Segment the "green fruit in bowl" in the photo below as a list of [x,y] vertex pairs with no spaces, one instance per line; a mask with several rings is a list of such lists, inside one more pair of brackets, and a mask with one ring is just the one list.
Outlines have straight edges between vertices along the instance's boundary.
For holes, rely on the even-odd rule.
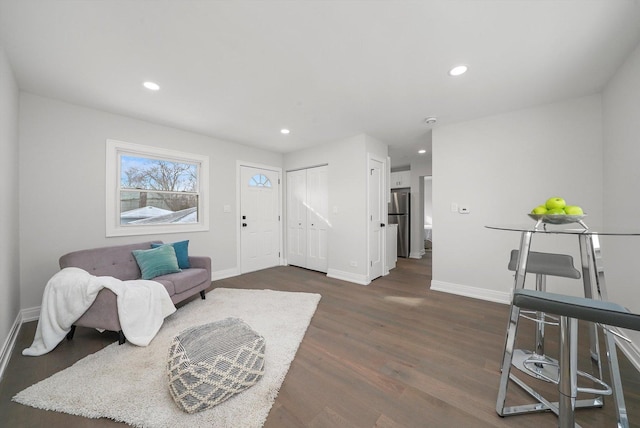
[[566,213],[563,208],[553,208],[548,210],[547,210],[546,214],[549,215],[566,215]]
[[[559,209],[558,208],[562,210],[566,205],[566,204],[565,200],[559,197],[552,197],[547,200],[545,206],[548,210],[557,209]],[[552,214],[548,212],[547,212],[547,214]]]
[[541,205],[536,207],[531,211],[531,214],[541,215],[547,213],[547,209],[545,206]]
[[565,206],[564,208],[564,212],[568,215],[583,215],[584,213],[581,207],[577,206]]

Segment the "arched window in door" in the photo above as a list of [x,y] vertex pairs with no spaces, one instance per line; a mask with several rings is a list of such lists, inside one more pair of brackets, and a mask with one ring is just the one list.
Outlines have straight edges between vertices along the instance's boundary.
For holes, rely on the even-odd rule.
[[252,187],[262,187],[271,188],[272,185],[271,182],[265,175],[261,174],[257,174],[253,176],[252,176],[249,181],[249,186]]

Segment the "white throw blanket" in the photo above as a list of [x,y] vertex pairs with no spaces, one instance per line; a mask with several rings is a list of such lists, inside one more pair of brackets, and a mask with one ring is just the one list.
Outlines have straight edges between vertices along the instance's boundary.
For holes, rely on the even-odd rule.
[[48,282],[44,291],[40,316],[32,346],[23,350],[22,355],[37,356],[50,352],[62,341],[75,321],[80,318],[92,304],[102,288],[108,288],[116,294],[119,318],[123,333],[130,343],[140,346],[147,346],[159,331],[165,317],[177,311],[164,286],[158,282],[147,280],[137,280],[123,281],[109,276],[97,277],[79,268],[69,267],[58,272]]

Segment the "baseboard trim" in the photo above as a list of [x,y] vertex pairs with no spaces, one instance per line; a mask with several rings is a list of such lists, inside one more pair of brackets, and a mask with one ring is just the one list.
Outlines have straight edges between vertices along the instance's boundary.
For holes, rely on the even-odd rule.
[[409,257],[409,258],[416,259],[421,259],[422,257],[425,253],[424,248],[423,250],[416,252],[410,252]]
[[0,381],[2,380],[5,370],[10,360],[17,338],[17,336],[23,321],[21,312],[19,312],[15,320],[3,345],[2,349],[0,353]]
[[233,268],[229,269],[212,272],[212,281],[220,280],[232,277],[239,276],[240,272],[238,268]]
[[500,292],[493,290],[489,290],[481,288],[451,283],[442,281],[432,280],[431,283],[431,290],[444,292],[493,302],[505,304],[510,304],[511,300],[511,293],[507,292]]
[[333,278],[362,285],[368,285],[371,281],[364,275],[356,274],[348,272],[341,271],[334,269],[329,269],[327,273],[327,277]]
[[27,322],[34,321],[39,319],[41,310],[41,306],[36,306],[38,307],[34,307],[21,310],[21,321],[22,323]]

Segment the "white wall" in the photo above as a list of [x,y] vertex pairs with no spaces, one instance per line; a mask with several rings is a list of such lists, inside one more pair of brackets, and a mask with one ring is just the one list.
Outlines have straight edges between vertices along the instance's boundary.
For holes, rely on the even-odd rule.
[[[328,275],[358,283],[366,283],[368,255],[367,246],[367,224],[366,220],[367,210],[367,152],[371,153],[383,159],[387,158],[387,148],[385,144],[362,134],[356,136],[284,155],[284,169],[288,171],[324,164],[328,164],[328,184],[330,228],[328,234]],[[351,266],[353,261],[357,266]]]
[[[24,93],[20,96],[20,163],[21,305],[23,309],[39,306],[46,281],[58,270],[58,258],[67,252],[86,248],[156,239],[168,242],[184,239],[190,239],[190,253],[211,256],[213,273],[236,271],[236,229],[238,225],[236,208],[236,160],[282,167],[281,155],[184,131]],[[210,156],[210,232],[105,238],[105,143],[106,139],[112,139]],[[224,204],[232,207],[232,213],[223,213]]]
[[[433,170],[434,240],[432,288],[491,300],[508,302],[513,283],[512,273],[506,269],[510,250],[519,246],[519,233],[485,229],[486,224],[529,224],[533,221],[526,215],[532,208],[552,196],[562,196],[572,204],[581,205],[588,214],[587,223],[594,226],[602,224],[602,116],[600,95],[595,95],[559,103],[436,128],[433,133]],[[579,256],[576,237],[534,237],[532,249],[570,253],[575,258]],[[568,294],[579,294],[583,288],[579,281],[550,278],[548,284],[550,292],[559,287]],[[470,205],[470,215],[451,212],[451,203]]]
[[[19,94],[18,87],[13,75],[12,70],[2,47],[0,47],[0,193],[2,200],[0,207],[0,285],[0,350],[0,355],[4,351],[13,325],[17,318],[20,309],[19,266],[19,229],[20,219],[18,207],[19,203],[18,185],[19,181],[18,126]],[[0,363],[0,376],[2,371]]]
[[[640,44],[611,80],[603,92],[604,164],[604,223],[608,227],[640,231],[639,215],[635,214],[640,212],[640,195],[638,191],[640,178]],[[610,299],[620,303],[636,313],[640,313],[640,279],[635,268],[640,256],[640,236],[632,238],[620,238],[602,237],[602,247],[606,270],[607,287]],[[636,344],[640,344],[640,332],[627,332]]]

